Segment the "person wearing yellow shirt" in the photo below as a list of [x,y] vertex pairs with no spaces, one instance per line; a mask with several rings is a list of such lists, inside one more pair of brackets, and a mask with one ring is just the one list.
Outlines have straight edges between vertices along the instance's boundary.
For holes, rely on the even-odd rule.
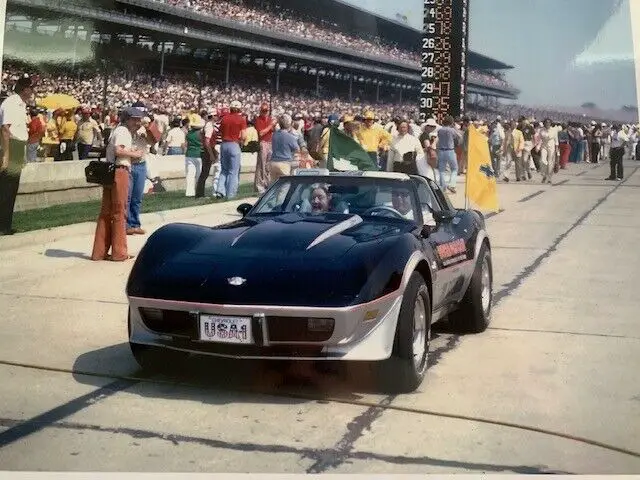
[[379,152],[387,152],[392,141],[392,135],[379,125],[375,125],[375,116],[373,112],[369,111],[364,114],[364,122],[357,133],[359,142],[375,163],[382,171],[386,170],[386,160],[379,159]]
[[95,141],[100,139],[101,132],[98,123],[91,116],[91,110],[85,107],[82,111],[82,118],[78,124],[76,134],[74,140],[77,146],[80,160],[84,160],[88,158]]
[[59,160],[73,160],[74,141],[78,127],[75,121],[73,111],[67,111],[65,115],[61,120],[59,126],[60,149],[59,154]]
[[530,175],[529,168],[529,161],[525,167],[523,154],[525,147],[525,141],[522,131],[518,129],[516,121],[511,121],[508,126],[508,129],[506,133],[504,150],[507,156],[514,161],[516,173],[516,181],[526,181],[525,173]]

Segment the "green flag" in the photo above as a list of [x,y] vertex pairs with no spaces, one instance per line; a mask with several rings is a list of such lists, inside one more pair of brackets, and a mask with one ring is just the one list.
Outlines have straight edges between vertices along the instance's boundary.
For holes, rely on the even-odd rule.
[[378,171],[379,169],[376,163],[362,147],[358,142],[341,131],[335,126],[330,127],[329,148],[327,163],[327,168],[331,171],[350,171],[354,170],[369,171]]

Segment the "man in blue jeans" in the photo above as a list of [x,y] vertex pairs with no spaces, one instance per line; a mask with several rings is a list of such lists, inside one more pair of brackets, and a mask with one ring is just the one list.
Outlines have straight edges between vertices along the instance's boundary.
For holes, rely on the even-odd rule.
[[[443,120],[443,125],[438,131],[438,166],[440,173],[440,186],[443,192],[447,189],[455,194],[456,188],[458,169],[457,157],[454,149],[462,142],[462,134],[454,128],[455,123],[453,117],[448,116]],[[448,165],[451,172],[450,180],[448,186],[445,177],[445,172]]]
[[144,192],[144,188],[147,177],[147,170],[146,157],[149,151],[149,146],[154,143],[153,136],[147,130],[150,124],[150,119],[145,116],[141,129],[133,136],[133,147],[146,152],[140,159],[132,159],[131,164],[129,187],[129,192],[127,214],[127,235],[132,235],[136,234],[143,235],[147,232],[141,228],[140,213]]
[[236,197],[239,183],[239,178],[242,156],[241,145],[244,141],[246,135],[247,123],[246,117],[241,114],[242,105],[239,101],[235,100],[230,103],[230,113],[224,115],[220,123],[220,131],[222,143],[220,149],[221,173],[216,187],[216,198],[224,198],[231,199]]

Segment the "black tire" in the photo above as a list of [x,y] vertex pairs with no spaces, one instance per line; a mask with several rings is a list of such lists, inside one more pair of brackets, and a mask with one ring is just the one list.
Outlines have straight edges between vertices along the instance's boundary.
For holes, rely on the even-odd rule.
[[[405,291],[399,315],[394,341],[393,350],[390,358],[377,363],[378,378],[382,389],[387,393],[395,394],[413,392],[419,387],[425,377],[428,366],[428,358],[431,334],[431,302],[428,289],[424,279],[418,272],[414,272],[411,276]],[[413,337],[416,305],[419,296],[423,304],[425,319],[424,352],[417,366],[414,361]]]
[[181,366],[185,363],[189,356],[189,353],[164,348],[133,343],[129,343],[131,351],[137,363],[145,372],[154,373],[170,372],[179,371]]
[[[465,295],[461,301],[458,309],[450,315],[450,319],[453,329],[459,333],[480,333],[485,331],[490,324],[493,304],[493,277],[491,253],[485,242],[481,247],[475,269]],[[489,277],[489,301],[488,306],[485,310],[482,305],[482,293],[483,289],[482,278],[483,262],[487,262],[488,273]]]
[[[134,358],[140,367],[145,371],[150,373],[171,372],[180,368],[186,361],[190,355],[189,353],[170,349],[129,342],[130,349]],[[131,337],[131,320],[129,313],[128,322],[128,336]]]

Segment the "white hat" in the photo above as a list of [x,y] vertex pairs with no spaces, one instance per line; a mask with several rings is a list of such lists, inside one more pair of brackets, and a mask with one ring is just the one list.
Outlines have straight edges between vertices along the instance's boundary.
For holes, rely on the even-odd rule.
[[237,100],[235,100],[231,102],[230,107],[231,108],[237,109],[241,109],[242,107],[241,103]]
[[429,118],[426,122],[425,126],[437,127],[437,123],[434,118]]

